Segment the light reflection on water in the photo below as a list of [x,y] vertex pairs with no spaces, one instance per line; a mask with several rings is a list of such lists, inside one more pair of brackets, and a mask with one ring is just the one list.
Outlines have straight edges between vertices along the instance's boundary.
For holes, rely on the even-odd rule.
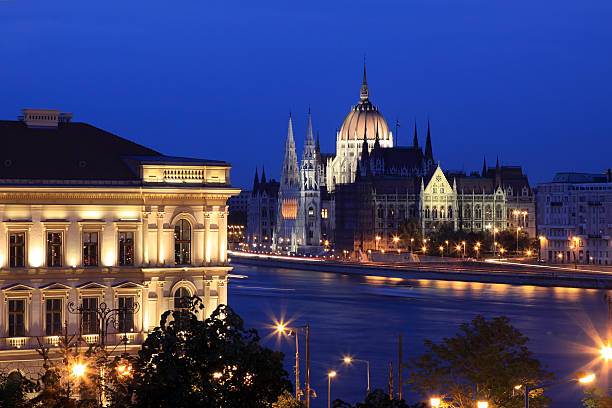
[[[342,355],[349,354],[356,358],[370,359],[372,367],[372,388],[387,386],[389,361],[393,362],[397,374],[397,335],[403,333],[404,359],[422,352],[424,338],[437,341],[455,334],[459,325],[483,313],[487,318],[506,314],[517,328],[531,339],[529,346],[536,356],[553,370],[558,378],[564,378],[581,368],[598,369],[603,386],[606,379],[601,370],[602,364],[597,359],[599,346],[605,336],[607,312],[603,299],[603,291],[586,289],[506,285],[468,282],[344,275],[340,274],[235,265],[234,273],[248,276],[242,280],[231,280],[229,303],[245,320],[247,327],[256,327],[267,346],[285,351],[285,363],[291,379],[295,353],[293,341],[283,341],[277,336],[269,336],[273,319],[293,319],[294,325],[311,324],[312,386],[320,396],[311,403],[313,408],[326,406],[327,380],[325,374],[329,368],[339,371],[333,385],[333,396],[354,402],[365,393],[364,369],[357,366],[348,368],[341,363]],[[549,391],[556,407],[576,407],[582,395],[578,386],[569,385]],[[409,402],[416,402],[420,397],[410,393],[405,385],[404,394]]]

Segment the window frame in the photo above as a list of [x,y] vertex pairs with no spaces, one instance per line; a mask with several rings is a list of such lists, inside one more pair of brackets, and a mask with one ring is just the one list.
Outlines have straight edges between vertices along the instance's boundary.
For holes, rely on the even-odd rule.
[[[173,228],[174,244],[174,261],[176,265],[192,265],[193,251],[193,223],[189,219],[185,218],[179,218],[174,224]],[[189,240],[177,239],[177,227],[178,227],[182,237],[183,236],[182,227],[184,221],[189,227]],[[182,245],[189,244],[188,257],[187,262],[184,262],[184,259],[182,255]],[[179,247],[179,260],[177,263],[177,244]]]
[[[29,234],[29,230],[18,228],[15,229],[9,229],[7,236],[7,267],[12,269],[19,268],[24,268],[29,266],[28,251],[29,247],[28,242]],[[11,262],[12,258],[12,252],[11,236],[14,234],[23,234],[23,265],[19,266],[12,266]]]
[[[65,258],[64,260],[65,251],[64,247],[65,241],[65,235],[64,230],[51,229],[47,229],[44,233],[45,243],[45,265],[48,267],[63,267],[65,264]],[[59,249],[60,253],[59,260],[60,265],[49,265],[49,244],[48,235],[50,234],[60,234],[60,240]],[[52,246],[57,246],[56,244]]]
[[[118,266],[136,266],[136,241],[137,231],[128,229],[121,229],[117,231],[117,262]],[[122,244],[121,237],[122,234],[132,234],[132,238],[131,247],[132,251],[131,258],[132,258],[131,263],[122,263],[122,249],[129,245]]]
[[[83,229],[81,232],[81,262],[84,267],[100,267],[100,261],[101,245],[100,241],[101,235],[101,231],[97,230]],[[96,257],[96,264],[94,265],[90,264],[86,264],[85,259],[86,259],[85,254],[85,249],[86,245],[85,238],[85,234],[96,234],[97,236],[96,245],[95,243],[96,251],[95,255]],[[86,246],[91,247],[94,246],[90,243]],[[88,254],[89,258],[92,254]]]
[[[7,338],[11,338],[28,337],[30,328],[30,317],[31,313],[30,308],[31,307],[32,295],[34,288],[23,284],[17,284],[7,289],[3,290],[4,298],[4,317],[6,324],[4,332]],[[23,320],[24,331],[23,336],[10,336],[9,313],[9,302],[15,300],[24,300],[24,322]]]
[[[45,336],[60,336],[62,335],[64,320],[64,298],[60,296],[49,296],[44,299],[43,310],[44,308],[43,314],[44,318],[43,323],[43,331]],[[47,319],[48,315],[50,312],[48,305],[49,301],[59,301],[59,310],[53,310],[52,313],[59,312],[59,327],[57,332],[54,330],[55,326],[53,316],[51,319],[51,328],[49,325]]]

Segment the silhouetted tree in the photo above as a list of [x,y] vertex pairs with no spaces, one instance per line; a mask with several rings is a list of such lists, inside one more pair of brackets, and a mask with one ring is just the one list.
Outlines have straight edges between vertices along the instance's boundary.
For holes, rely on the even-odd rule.
[[403,399],[401,400],[395,398],[391,399],[389,395],[381,389],[375,389],[367,395],[364,401],[355,404],[354,406],[339,399],[334,400],[332,404],[332,408],[426,408],[426,403],[418,403],[411,405],[407,404]]

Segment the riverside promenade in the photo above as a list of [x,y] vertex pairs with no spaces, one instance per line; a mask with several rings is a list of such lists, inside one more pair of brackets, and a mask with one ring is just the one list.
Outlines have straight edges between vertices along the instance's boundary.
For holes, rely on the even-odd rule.
[[332,260],[320,258],[305,258],[236,251],[228,251],[231,262],[237,264],[317,271],[350,275],[373,276],[388,278],[438,280],[457,281],[557,287],[568,287],[592,289],[612,289],[612,268],[598,265],[585,265],[577,267],[573,265],[547,265],[523,263],[521,261],[488,259],[483,261],[433,258],[429,257],[426,261],[394,263],[386,262],[361,262]]

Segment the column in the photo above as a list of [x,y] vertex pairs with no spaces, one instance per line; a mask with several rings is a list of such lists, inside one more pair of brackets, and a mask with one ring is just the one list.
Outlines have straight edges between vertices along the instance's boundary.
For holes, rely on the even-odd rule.
[[227,206],[221,206],[219,211],[218,218],[218,252],[219,250],[218,260],[220,264],[224,264],[226,262],[227,248]]
[[211,258],[210,234],[210,212],[208,206],[204,206],[203,217],[204,215],[204,233],[203,242],[204,248],[203,246],[204,252],[204,264],[210,264]]
[[162,243],[163,235],[163,224],[164,212],[158,210],[157,215],[157,261],[156,263],[158,266],[164,263],[163,242]]
[[148,219],[150,212],[144,211],[142,213],[141,243],[141,262],[143,266],[149,264],[149,258],[148,237],[148,231],[149,233],[148,224],[149,220]]

